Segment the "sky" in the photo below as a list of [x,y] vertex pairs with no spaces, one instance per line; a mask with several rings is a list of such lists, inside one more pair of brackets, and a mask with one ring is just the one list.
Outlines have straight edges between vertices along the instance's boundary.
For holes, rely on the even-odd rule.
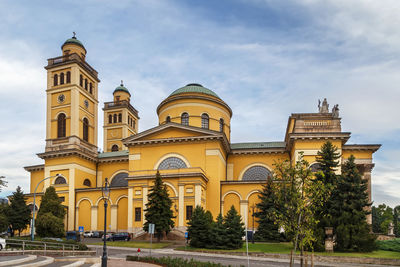
[[[29,174],[22,167],[44,163],[35,154],[44,151],[45,142],[46,70],[47,59],[61,55],[61,44],[75,32],[88,51],[86,59],[99,73],[99,115],[102,114],[102,102],[112,101],[112,93],[122,79],[132,95],[132,103],[140,114],[139,130],[142,131],[158,125],[156,106],[173,91],[189,83],[199,83],[217,93],[233,110],[231,125],[233,142],[270,141],[283,141],[288,117],[292,113],[317,112],[318,99],[327,98],[330,105],[339,104],[343,130],[353,133],[348,143],[365,144],[382,144],[381,149],[374,154],[375,167],[372,174],[372,194],[374,205],[384,203],[390,206],[400,205],[400,125],[399,121],[400,81],[400,0],[371,1],[367,0],[307,0],[279,1],[261,0],[177,1],[159,0],[134,1],[122,0],[54,1],[2,0],[0,4],[0,160],[0,176],[5,176],[9,186],[3,189],[0,196],[9,195],[19,184],[25,192],[29,192]],[[100,129],[103,125],[102,116],[98,116]],[[99,144],[102,144],[102,131],[99,131]]]

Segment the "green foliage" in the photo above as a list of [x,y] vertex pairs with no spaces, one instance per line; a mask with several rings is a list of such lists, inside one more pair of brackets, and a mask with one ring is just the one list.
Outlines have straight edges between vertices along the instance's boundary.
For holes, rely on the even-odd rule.
[[2,232],[6,231],[9,226],[9,220],[7,215],[9,210],[9,208],[8,204],[2,203],[4,204],[0,204],[0,232]]
[[7,187],[7,181],[5,181],[5,176],[0,176],[0,192],[1,192],[3,187]]
[[348,159],[346,163],[342,165],[342,176],[338,179],[336,188],[332,194],[334,231],[336,235],[336,242],[335,249],[339,251],[357,251],[368,252],[375,249],[375,236],[370,233],[370,227],[366,221],[366,217],[369,212],[365,209],[371,205],[368,201],[368,196],[367,191],[368,181],[362,178],[355,163],[355,158],[352,154]]
[[340,161],[340,154],[337,147],[333,145],[330,141],[328,141],[322,145],[320,151],[319,150],[316,159],[319,164],[319,171],[315,175],[315,180],[323,183],[327,194],[316,213],[316,219],[318,223],[315,230],[316,237],[316,241],[314,244],[314,249],[318,251],[324,251],[324,245],[325,235],[324,231],[325,227],[331,227],[333,226],[332,222],[334,209],[331,197],[331,193],[335,190],[338,176],[335,173],[336,168],[338,168]]
[[400,252],[400,238],[396,238],[398,239],[388,240],[376,241],[378,249],[382,250],[391,251]]
[[396,237],[400,237],[400,205],[394,208],[393,219],[394,233]]
[[212,235],[211,235],[213,239],[213,248],[220,249],[225,249],[226,247],[226,229],[224,223],[224,219],[221,213],[217,216],[217,217],[213,227],[212,230]]
[[233,205],[232,205],[230,209],[227,213],[224,218],[224,224],[226,231],[226,239],[225,237],[226,247],[229,249],[237,249],[242,247],[243,243],[243,239],[242,239],[245,234],[245,231],[244,224],[241,219],[241,217],[238,213]]
[[195,247],[202,248],[209,247],[207,248],[213,247],[212,236],[213,222],[211,214],[206,213],[204,209],[200,206],[196,206],[194,210],[191,218],[188,224],[188,231],[190,243],[190,246]]
[[13,194],[10,199],[10,205],[7,213],[8,215],[8,220],[9,222],[12,226],[13,231],[17,230],[19,233],[23,230],[27,228],[27,227],[30,222],[31,216],[31,212],[27,204],[26,203],[25,197],[22,190],[21,191],[21,187],[18,186],[16,190]]
[[[226,265],[222,265],[218,263],[207,262],[199,261],[192,259],[188,260],[188,259],[179,258],[163,257],[158,258],[152,257],[127,256],[126,260],[129,261],[135,261],[151,263],[155,264],[159,264],[163,266],[172,267],[223,267]],[[230,266],[232,265],[228,265],[228,267]]]
[[66,212],[64,207],[63,207],[54,187],[51,186],[46,189],[45,193],[42,198],[40,206],[35,222],[35,229],[37,234],[41,237],[64,237],[64,217]]
[[56,192],[54,187],[51,186],[46,189],[45,193],[42,198],[41,201],[40,207],[38,211],[38,217],[39,217],[43,214],[47,213],[51,213],[52,214],[58,218],[64,219],[64,217],[66,213],[64,206],[62,206],[62,202],[59,198],[58,194]]
[[63,219],[60,218],[54,215],[50,212],[42,214],[36,218],[35,222],[36,226],[35,227],[36,233],[41,237],[63,237],[64,235],[64,224]]
[[159,243],[164,232],[168,234],[174,226],[173,216],[173,212],[171,209],[172,205],[172,201],[169,197],[167,187],[163,182],[159,171],[157,171],[154,183],[150,190],[150,192],[148,195],[148,203],[146,204],[145,215],[146,222],[143,226],[144,231],[148,232],[148,227],[149,223],[155,224],[155,233],[157,237]]
[[302,252],[305,248],[311,248],[316,239],[314,231],[318,222],[315,218],[315,213],[321,209],[321,204],[326,201],[326,188],[323,182],[319,180],[314,180],[308,162],[304,160],[302,154],[301,157],[293,167],[290,162],[286,161],[275,163],[274,182],[274,189],[276,198],[276,202],[279,212],[274,213],[275,219],[279,226],[283,227],[285,232],[294,245],[298,245]]
[[393,210],[391,207],[384,205],[386,204],[382,204],[377,207],[373,206],[372,209],[372,219],[373,231],[374,233],[378,233],[387,234],[389,225],[393,220]]
[[275,202],[276,197],[274,193],[273,184],[272,178],[268,177],[267,182],[263,187],[263,189],[258,197],[259,197],[260,201],[256,206],[258,210],[254,215],[256,217],[259,224],[257,231],[254,238],[258,241],[279,241],[281,237],[279,232],[279,228],[274,219],[274,214],[280,213]]

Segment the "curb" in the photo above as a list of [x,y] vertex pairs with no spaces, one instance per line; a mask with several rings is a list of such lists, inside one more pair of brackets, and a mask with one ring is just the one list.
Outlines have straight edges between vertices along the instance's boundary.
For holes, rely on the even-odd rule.
[[7,266],[14,265],[26,262],[35,260],[38,257],[35,255],[28,255],[28,256],[23,258],[11,260],[3,262],[0,262],[0,266]]

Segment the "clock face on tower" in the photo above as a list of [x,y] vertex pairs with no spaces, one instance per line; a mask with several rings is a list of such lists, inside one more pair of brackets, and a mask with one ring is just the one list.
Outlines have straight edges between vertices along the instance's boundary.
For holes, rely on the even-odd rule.
[[65,96],[62,94],[61,93],[58,97],[58,101],[59,103],[63,103],[65,100]]

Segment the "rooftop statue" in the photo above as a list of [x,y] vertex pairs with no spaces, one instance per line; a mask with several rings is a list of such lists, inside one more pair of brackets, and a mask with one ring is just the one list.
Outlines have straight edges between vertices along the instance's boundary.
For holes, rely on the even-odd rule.
[[319,113],[329,113],[329,103],[328,105],[327,100],[325,97],[323,101],[321,106],[321,102],[322,101],[318,100],[319,101],[318,105],[319,111]]

